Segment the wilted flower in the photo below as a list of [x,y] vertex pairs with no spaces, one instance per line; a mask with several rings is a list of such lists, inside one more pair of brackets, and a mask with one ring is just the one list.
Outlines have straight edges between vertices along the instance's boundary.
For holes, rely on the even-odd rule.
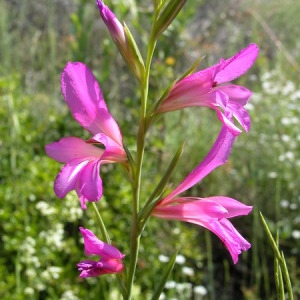
[[238,255],[243,251],[248,250],[251,246],[239,233],[230,222],[228,219],[234,217],[241,215],[246,215],[252,210],[252,206],[247,206],[232,198],[221,196],[217,196],[205,198],[187,197],[177,197],[177,195],[187,190],[201,180],[214,169],[227,161],[235,138],[224,125],[215,143],[210,151],[203,161],[185,178],[182,183],[158,203],[152,212],[152,215],[161,218],[172,220],[178,220],[191,223],[205,227],[217,235],[225,245],[229,251],[235,264],[238,260]]
[[235,136],[242,132],[232,121],[233,116],[247,132],[251,124],[249,115],[244,107],[247,103],[252,93],[252,92],[244,87],[228,83],[244,74],[254,63],[258,55],[259,49],[255,44],[251,44],[243,49],[234,56],[226,60],[221,59],[219,63],[211,67],[195,73],[188,76],[176,83],[171,89],[169,93],[158,108],[157,113],[163,113],[193,106],[205,106],[214,109],[217,113],[218,117],[228,128]]
[[[46,146],[46,153],[52,158],[65,164],[56,178],[54,185],[54,191],[59,198],[64,198],[69,191],[74,190],[77,192],[82,208],[85,209],[87,201],[98,201],[102,195],[102,181],[99,173],[101,165],[109,163],[120,162],[126,162],[126,154],[123,148],[121,132],[115,120],[109,112],[97,81],[88,67],[82,63],[73,63],[69,62],[64,69],[61,76],[61,84],[62,92],[66,102],[70,109],[73,116],[81,125],[84,128],[94,135],[92,138],[86,141],[76,137],[67,137]],[[94,145],[103,145],[105,149],[100,148]]]
[[113,246],[106,243],[98,239],[90,230],[79,227],[80,230],[83,236],[84,240],[84,251],[87,256],[96,255],[100,257],[99,261],[88,260],[84,260],[77,264],[79,272],[81,271],[80,277],[86,278],[87,277],[94,277],[106,274],[112,274],[119,273],[123,270],[124,266],[122,260],[126,256]]

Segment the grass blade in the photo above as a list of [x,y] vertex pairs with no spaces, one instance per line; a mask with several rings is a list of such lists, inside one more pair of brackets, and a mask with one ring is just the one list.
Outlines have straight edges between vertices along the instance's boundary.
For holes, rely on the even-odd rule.
[[151,300],[158,300],[163,290],[171,272],[174,266],[178,252],[176,252],[171,258],[168,264],[166,269],[161,278],[157,287],[156,288],[152,297]]

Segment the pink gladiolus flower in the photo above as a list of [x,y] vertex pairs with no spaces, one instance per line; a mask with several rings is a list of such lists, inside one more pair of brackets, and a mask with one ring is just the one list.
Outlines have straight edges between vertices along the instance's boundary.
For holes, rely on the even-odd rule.
[[112,274],[119,273],[123,270],[124,266],[121,260],[126,256],[113,246],[106,243],[98,239],[90,230],[79,227],[80,230],[83,236],[84,240],[85,253],[87,256],[96,255],[102,258],[98,261],[88,260],[84,260],[77,264],[78,268],[81,273],[79,277],[85,278],[88,277],[94,277],[99,276],[105,274]]
[[247,206],[234,199],[222,196],[217,196],[205,198],[185,197],[177,197],[177,195],[187,190],[201,180],[213,170],[226,162],[230,154],[235,137],[228,129],[227,127],[223,126],[215,143],[210,151],[203,161],[184,179],[182,183],[158,203],[152,212],[152,215],[161,218],[172,220],[178,220],[191,223],[202,226],[210,230],[218,236],[228,249],[234,262],[237,263],[239,254],[243,251],[248,250],[251,246],[238,232],[233,226],[228,219],[229,218],[241,215],[246,215],[252,210],[252,206]]
[[[63,198],[69,191],[74,190],[77,192],[82,208],[85,209],[87,201],[98,201],[102,195],[102,181],[99,173],[101,165],[109,163],[122,162],[126,162],[126,154],[123,148],[121,132],[116,122],[109,112],[97,81],[89,68],[82,63],[71,63],[69,62],[64,69],[61,76],[61,82],[62,92],[66,102],[70,109],[74,118],[87,130],[94,136],[91,139],[86,141],[76,137],[67,137],[46,146],[46,153],[52,158],[65,164],[55,180],[54,187],[54,191],[59,198]],[[100,148],[94,145],[103,145],[105,149]]]
[[163,113],[193,106],[205,106],[215,110],[220,121],[227,126],[230,131],[236,136],[242,132],[232,121],[233,116],[248,133],[251,123],[249,115],[244,107],[250,99],[252,92],[244,87],[228,83],[239,77],[248,71],[254,63],[258,55],[259,49],[254,43],[243,49],[234,56],[226,60],[221,59],[219,63],[211,67],[190,75],[178,82],[172,87],[168,95],[162,102],[157,111],[159,113]]

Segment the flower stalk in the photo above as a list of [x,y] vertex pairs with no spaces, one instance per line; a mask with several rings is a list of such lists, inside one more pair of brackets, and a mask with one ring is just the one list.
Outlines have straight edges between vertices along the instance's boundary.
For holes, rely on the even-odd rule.
[[[87,208],[87,202],[91,202],[104,241],[98,239],[95,234],[88,229],[79,227],[84,239],[84,247],[86,256],[97,255],[99,260],[83,260],[77,265],[81,278],[94,277],[106,274],[116,274],[123,300],[131,300],[134,280],[138,261],[141,235],[150,216],[163,219],[184,221],[201,226],[215,233],[228,249],[234,263],[238,263],[238,258],[242,251],[248,250],[251,246],[240,234],[228,219],[249,213],[252,208],[232,198],[224,196],[212,196],[207,198],[178,196],[199,182],[216,168],[226,163],[236,138],[243,131],[235,125],[234,118],[246,132],[250,129],[251,122],[245,106],[251,95],[251,91],[239,86],[228,83],[245,73],[253,64],[258,54],[258,46],[251,44],[227,60],[221,59],[219,63],[207,69],[193,73],[203,57],[199,59],[180,77],[169,86],[158,100],[148,105],[151,64],[158,38],[169,26],[187,1],[183,0],[174,0],[154,1],[154,13],[151,31],[148,41],[145,63],[134,39],[128,27],[119,21],[102,0],[96,0],[100,14],[116,45],[138,82],[141,95],[139,125],[136,140],[136,157],[124,146],[121,130],[106,106],[100,87],[93,73],[87,66],[80,62],[68,63],[62,72],[61,81],[62,92],[74,118],[82,127],[91,133],[92,137],[87,140],[75,137],[68,137],[46,146],[46,153],[54,159],[65,164],[55,180],[54,189],[58,197],[62,198],[73,189],[77,194],[83,210]],[[184,142],[178,149],[158,184],[148,196],[143,194],[145,202],[142,207],[142,174],[147,132],[163,114],[193,106],[205,106],[215,110],[218,118],[222,123],[222,128],[213,146],[206,156],[185,178],[177,187],[171,189],[170,179],[183,151]],[[124,255],[112,244],[110,238],[95,202],[101,199],[103,192],[100,166],[109,163],[120,163],[124,168],[131,186],[132,196],[132,205],[129,264],[126,269],[123,261]],[[154,291],[152,300],[159,299],[176,259],[175,253]]]
[[147,102],[148,98],[149,82],[150,71],[151,63],[156,44],[156,43],[153,37],[153,26],[152,31],[150,37],[147,52],[147,56],[144,75],[141,84],[141,108],[139,126],[137,138],[137,150],[136,169],[134,181],[132,187],[133,198],[132,207],[132,225],[131,232],[130,255],[130,263],[128,277],[128,299],[131,299],[132,295],[132,289],[137,263],[139,248],[140,241],[139,220],[138,215],[140,206],[141,184],[142,169],[145,147],[145,138],[147,130],[146,128]]

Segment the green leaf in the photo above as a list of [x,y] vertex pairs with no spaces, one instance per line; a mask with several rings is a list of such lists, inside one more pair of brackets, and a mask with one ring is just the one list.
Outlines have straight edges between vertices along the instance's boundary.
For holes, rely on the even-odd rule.
[[288,270],[286,263],[286,261],[283,252],[281,252],[282,261],[282,265],[281,267],[284,279],[285,279],[286,287],[289,299],[292,300],[293,298],[293,291]]
[[261,220],[266,233],[272,248],[273,248],[274,253],[276,257],[279,261],[279,263],[280,263],[282,259],[276,242],[275,241],[272,235],[264,218],[261,212],[260,214]]
[[156,39],[162,34],[175,18],[182,8],[186,1],[187,0],[169,0],[169,1],[159,16],[157,22],[155,23],[154,38]]
[[[274,275],[276,288],[277,294],[278,299],[284,299],[284,284],[282,276],[282,273],[280,267],[279,262],[277,258],[278,257],[274,257]],[[277,246],[279,244],[278,239],[278,232],[276,238],[276,242]]]
[[154,115],[159,106],[162,102],[167,96],[174,85],[189,75],[193,73],[204,58],[206,56],[202,56],[193,63],[190,68],[172,83],[169,86],[165,91],[161,97],[150,107],[149,112],[149,119],[150,119],[148,127],[150,127],[152,123],[156,120],[156,115]]
[[262,214],[263,213],[260,213],[260,217],[264,228],[270,243],[275,255],[275,258],[278,262],[279,267],[277,269],[277,274],[275,274],[275,282],[276,280],[279,288],[277,291],[278,299],[286,299],[281,297],[283,292],[284,295],[284,291],[282,292],[282,289],[284,289],[281,277],[281,273],[285,283],[288,295],[288,299],[293,300],[293,294],[292,287],[289,274],[286,263],[283,253],[279,251],[278,238],[276,243],[274,239],[264,218]]
[[201,62],[205,57],[205,55],[202,56],[195,61],[188,70],[179,77],[176,81],[176,83],[180,81],[189,75],[193,73]]
[[178,253],[178,250],[171,258],[159,282],[157,287],[156,287],[152,297],[151,300],[158,300],[161,294],[162,293],[166,283],[173,268],[176,260],[176,257]]
[[146,203],[142,209],[139,214],[140,230],[141,233],[147,221],[147,220],[158,201],[160,201],[161,197],[164,193],[168,187],[168,182],[176,167],[182,154],[184,146],[184,142],[182,144],[177,151],[172,160],[166,172],[153,192],[148,199]]

